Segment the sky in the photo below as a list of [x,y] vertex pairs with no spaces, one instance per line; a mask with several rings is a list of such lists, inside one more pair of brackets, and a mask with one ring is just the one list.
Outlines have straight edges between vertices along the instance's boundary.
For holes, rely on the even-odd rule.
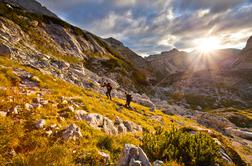
[[129,47],[134,51],[143,56],[159,53],[163,51],[167,51],[173,48],[186,51],[193,51],[201,42],[201,40],[208,38],[218,38],[220,48],[241,48],[245,47],[246,41],[252,34],[252,0],[37,0],[44,6],[55,13],[62,19],[70,23],[104,38],[111,37],[115,38],[123,42],[125,46]]

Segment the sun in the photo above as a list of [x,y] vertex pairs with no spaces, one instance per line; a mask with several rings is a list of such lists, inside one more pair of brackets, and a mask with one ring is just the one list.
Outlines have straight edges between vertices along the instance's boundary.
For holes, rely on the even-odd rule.
[[208,38],[203,38],[198,40],[196,44],[198,45],[197,50],[203,53],[209,53],[220,48],[220,40],[216,37],[206,37]]

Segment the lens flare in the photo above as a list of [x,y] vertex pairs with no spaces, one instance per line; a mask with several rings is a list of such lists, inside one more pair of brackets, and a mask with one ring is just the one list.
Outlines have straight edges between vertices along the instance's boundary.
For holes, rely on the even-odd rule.
[[214,37],[210,37],[206,38],[203,38],[198,40],[196,44],[198,45],[197,50],[202,53],[209,53],[220,48],[220,40],[218,38]]

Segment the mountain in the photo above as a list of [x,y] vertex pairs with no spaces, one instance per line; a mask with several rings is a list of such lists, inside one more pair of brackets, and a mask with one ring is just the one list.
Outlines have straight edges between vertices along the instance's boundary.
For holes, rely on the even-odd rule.
[[13,5],[15,7],[20,7],[30,12],[40,14],[49,16],[53,17],[58,18],[57,15],[50,11],[45,7],[42,6],[39,2],[32,0],[0,0],[0,2],[7,3]]
[[[195,53],[189,54],[175,49],[167,52],[144,59],[125,46],[122,42],[112,38],[103,39],[89,32],[74,26],[60,19],[41,12],[45,9],[39,4],[37,11],[31,11],[30,5],[38,3],[34,1],[16,1],[8,2],[0,2],[0,164],[5,165],[120,165],[159,165],[163,163],[167,165],[234,165],[243,166],[252,162],[251,121],[251,82],[247,80],[249,73],[227,68],[220,70],[211,70],[203,68],[193,71],[191,65],[195,57],[205,57]],[[232,61],[233,57],[240,59],[235,50],[230,50],[217,62]],[[106,88],[102,85],[108,82],[112,84],[112,101],[105,96]],[[125,106],[125,92],[131,93],[132,97],[131,108]],[[162,83],[157,79],[163,79]]]
[[127,47],[125,47],[123,43],[111,37],[104,40],[109,44],[109,46],[119,54],[125,58],[127,60],[133,64],[136,69],[140,69],[143,74],[144,72],[148,80],[153,81],[151,80],[155,80],[155,76],[153,74],[153,68],[151,67],[149,62],[139,55],[137,54]]
[[[15,50],[22,53],[22,57],[19,53],[14,58],[19,59],[19,61],[33,66],[43,71],[46,66],[50,72],[57,76],[80,85],[90,84],[90,82],[96,82],[99,80],[91,80],[98,77],[93,77],[93,76],[77,78],[69,70],[73,68],[64,67],[68,71],[59,71],[52,64],[52,62],[63,63],[65,67],[69,65],[81,70],[84,75],[91,72],[87,72],[83,73],[84,67],[90,71],[95,73],[100,76],[114,79],[120,83],[124,89],[129,89],[135,91],[140,91],[144,88],[140,85],[144,84],[148,84],[145,73],[142,72],[134,67],[131,62],[115,51],[108,45],[106,41],[97,36],[79,28],[73,26],[57,18],[35,13],[27,13],[26,9],[14,8],[5,5],[1,2],[1,22],[4,27],[0,29],[3,35],[1,41],[11,48],[15,48]],[[32,4],[37,4],[37,2],[33,2]],[[44,7],[39,10],[43,11]],[[36,62],[40,60],[40,64]],[[64,64],[66,61],[68,64]]]
[[[240,50],[234,49],[227,49],[215,50],[214,52],[210,53],[201,53],[197,51],[194,51],[190,53],[185,52],[177,50],[178,49],[171,49],[173,50],[162,52],[161,54],[151,55],[146,58],[146,59],[151,65],[154,70],[161,75],[170,75],[183,72],[194,72],[202,70],[209,70],[207,69],[216,70],[221,70],[233,64],[238,57]],[[212,65],[210,64],[214,64],[214,66]]]
[[174,49],[170,51],[162,52],[161,54],[151,55],[146,58],[145,58],[150,64],[155,71],[156,73],[160,73],[162,75],[173,74],[179,72],[185,71],[187,67],[187,61],[188,57],[187,53],[180,51],[176,50],[178,49]]
[[248,40],[245,47],[241,52],[240,57],[234,65],[235,65],[235,69],[239,70],[242,69],[247,70],[251,70],[252,68],[252,35]]

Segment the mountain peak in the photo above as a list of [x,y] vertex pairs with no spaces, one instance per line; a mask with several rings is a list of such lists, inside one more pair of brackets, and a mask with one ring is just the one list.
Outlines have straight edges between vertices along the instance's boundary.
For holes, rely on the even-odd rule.
[[174,48],[172,50],[166,51],[161,52],[161,54],[171,54],[180,52],[178,49]]
[[0,0],[0,2],[4,3],[8,3],[8,4],[17,6],[26,10],[32,13],[35,13],[49,16],[51,17],[58,18],[57,15],[52,12],[35,0]]
[[106,38],[105,41],[109,42],[110,44],[119,46],[123,46],[123,43],[116,39],[112,37],[108,37],[110,38]]
[[250,49],[252,49],[252,35],[247,41],[247,43],[245,49],[245,50]]

